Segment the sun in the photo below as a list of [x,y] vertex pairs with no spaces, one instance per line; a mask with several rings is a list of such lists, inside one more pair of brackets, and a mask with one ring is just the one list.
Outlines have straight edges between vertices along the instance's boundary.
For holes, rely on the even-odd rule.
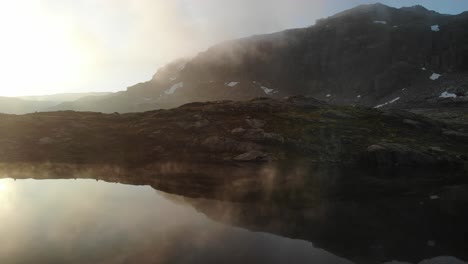
[[1,195],[5,193],[10,191],[11,187],[11,181],[13,180],[9,179],[0,179],[0,195]]
[[80,29],[74,24],[72,19],[65,17],[52,16],[43,9],[38,0],[21,0],[17,1],[3,1],[0,7],[0,30],[2,37],[0,44],[0,70],[2,74],[2,84],[0,88],[0,95],[9,96],[52,92],[56,90],[60,90],[77,82],[90,71],[93,56],[90,51],[85,40],[81,39]]
[[1,218],[2,214],[8,211],[12,208],[12,204],[11,201],[14,190],[11,183],[13,179],[0,179],[0,216]]

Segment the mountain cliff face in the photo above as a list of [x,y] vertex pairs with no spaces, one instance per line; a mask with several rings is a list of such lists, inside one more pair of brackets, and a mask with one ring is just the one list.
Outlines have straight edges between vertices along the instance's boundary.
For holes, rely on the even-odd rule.
[[218,100],[245,100],[260,96],[278,98],[299,94],[312,96],[335,104],[352,104],[376,107],[396,106],[415,101],[466,101],[468,88],[468,12],[457,15],[443,15],[419,6],[398,9],[379,4],[359,6],[319,21],[314,26],[229,41],[216,45],[188,60],[178,60],[160,69],[150,81],[131,86],[126,91],[107,96],[101,100],[78,102],[60,106],[53,109],[87,110],[109,112],[130,112],[175,107],[188,102]]

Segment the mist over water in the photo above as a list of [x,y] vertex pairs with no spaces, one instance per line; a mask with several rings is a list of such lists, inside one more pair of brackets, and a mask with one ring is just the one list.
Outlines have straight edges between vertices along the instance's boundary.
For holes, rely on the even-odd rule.
[[236,263],[248,261],[255,263],[284,263],[292,260],[296,263],[350,263],[323,250],[317,249],[309,242],[284,238],[264,233],[256,233],[214,222],[185,202],[183,198],[159,192],[147,186],[132,186],[92,180],[23,180],[4,179],[0,181],[0,218],[2,223],[0,241],[0,263],[206,263]]

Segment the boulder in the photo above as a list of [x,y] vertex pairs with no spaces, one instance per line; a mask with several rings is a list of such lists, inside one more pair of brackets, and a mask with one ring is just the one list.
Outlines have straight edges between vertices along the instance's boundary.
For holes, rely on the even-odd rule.
[[232,130],[231,129],[231,134],[241,134],[245,132],[246,130],[246,129],[239,127],[240,128],[236,128]]
[[248,125],[255,129],[259,129],[263,127],[264,127],[265,123],[265,121],[257,119],[248,119],[244,120],[246,121]]
[[233,158],[236,161],[264,161],[268,160],[269,155],[267,153],[260,151],[254,150],[252,150],[245,153],[239,155]]

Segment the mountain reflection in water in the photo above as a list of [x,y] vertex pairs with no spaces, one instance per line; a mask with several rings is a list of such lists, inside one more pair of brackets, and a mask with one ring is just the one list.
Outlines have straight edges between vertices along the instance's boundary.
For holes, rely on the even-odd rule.
[[[0,197],[0,263],[261,263],[381,263],[394,260],[416,263],[465,263],[457,259],[467,259],[468,209],[466,199],[466,186],[444,186],[435,172],[430,181],[414,172],[411,179],[405,178],[374,177],[362,172],[344,171],[335,168],[275,167],[180,166],[173,164],[143,168],[121,168],[109,166],[89,166],[46,164],[0,165]],[[408,194],[409,185],[415,191]]]
[[171,195],[160,193],[147,186],[136,186],[98,182],[91,180],[23,180],[1,179],[0,184],[0,234],[0,263],[189,263],[350,263],[323,250],[314,248],[310,242],[285,238],[265,233],[258,233],[217,223],[209,219],[189,206],[171,199]]

